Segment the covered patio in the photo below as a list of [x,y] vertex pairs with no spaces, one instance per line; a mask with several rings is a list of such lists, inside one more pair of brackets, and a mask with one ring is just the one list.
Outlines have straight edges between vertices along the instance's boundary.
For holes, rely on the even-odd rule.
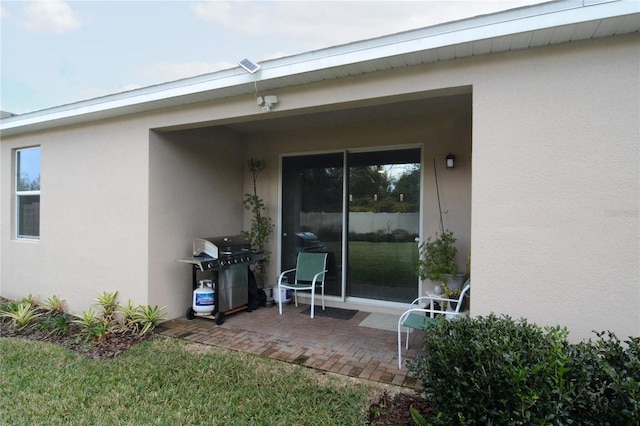
[[[309,305],[283,305],[283,315],[279,315],[277,306],[262,307],[252,312],[239,312],[228,317],[223,325],[216,325],[214,321],[198,318],[191,320],[180,318],[165,322],[159,329],[160,334],[212,346],[263,356],[312,368],[323,371],[385,384],[413,388],[418,386],[417,380],[409,376],[406,368],[398,370],[397,351],[397,332],[392,326],[399,316],[358,311],[349,319],[321,316],[322,309],[317,306],[315,319],[311,319],[306,311]],[[411,333],[410,349],[406,353],[406,359],[413,359],[420,349],[424,334],[420,331]]]

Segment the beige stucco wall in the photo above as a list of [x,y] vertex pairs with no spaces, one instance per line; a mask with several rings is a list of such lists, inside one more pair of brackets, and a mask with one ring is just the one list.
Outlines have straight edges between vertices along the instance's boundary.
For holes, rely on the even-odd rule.
[[[258,189],[273,216],[277,218],[279,161],[282,154],[391,146],[424,145],[424,237],[438,230],[431,160],[455,151],[459,168],[438,173],[446,225],[459,235],[462,256],[472,247],[473,315],[502,313],[543,324],[568,325],[574,339],[590,336],[591,329],[611,329],[621,336],[640,335],[639,165],[639,35],[458,60],[279,90],[279,106],[265,116],[257,110],[254,94],[172,110],[164,110],[129,119],[95,123],[44,133],[3,139],[0,157],[2,199],[0,295],[11,297],[58,294],[70,301],[72,309],[81,310],[102,290],[120,290],[122,299],[169,306],[169,317],[181,316],[189,303],[189,291],[176,282],[190,279],[190,273],[174,259],[188,254],[190,239],[249,222],[241,207],[242,194],[251,187],[244,161],[251,156],[265,159],[270,166],[261,176]],[[426,115],[351,124],[240,133],[218,128],[240,117],[269,119],[324,110],[339,109],[460,92],[472,91],[472,117]],[[42,234],[40,242],[17,242],[11,236],[11,148],[41,144],[42,148]],[[210,199],[189,187],[212,192]]]
[[[472,162],[461,165],[468,168],[473,162],[472,220],[471,233],[473,289],[472,315],[485,315],[492,312],[526,318],[539,324],[568,326],[573,340],[592,337],[592,330],[612,330],[622,337],[640,334],[640,264],[638,207],[639,193],[639,52],[638,35],[457,61],[417,69],[378,74],[361,80],[350,94],[372,97],[403,92],[408,86],[417,91],[472,84],[473,88],[473,137]],[[269,138],[273,148],[267,160],[273,165],[277,160],[276,153],[299,152],[313,149],[383,144],[385,140],[397,140],[389,129],[401,129],[389,122],[362,132],[361,128],[352,135],[346,132],[336,137],[325,129],[318,133],[288,131],[256,141],[249,153],[268,153]],[[323,92],[311,89],[307,96],[319,102],[341,99],[345,92],[336,93],[323,86]],[[430,235],[428,227],[436,222],[437,210],[429,210],[429,183],[425,180],[425,234]],[[430,139],[404,135],[399,138],[407,143]],[[270,186],[268,198],[274,208],[276,186]],[[425,147],[425,165],[429,165],[430,147]],[[448,149],[437,143],[443,156]],[[330,88],[344,89],[341,82]],[[276,170],[268,178],[275,182]],[[464,217],[453,222],[464,224]]]
[[184,315],[191,302],[192,268],[188,265],[178,263],[174,260],[191,256],[193,239],[197,238],[238,234],[242,229],[243,210],[242,203],[242,178],[244,166],[242,146],[240,136],[229,130],[217,128],[184,131],[175,133],[153,133],[150,140],[149,209],[149,304],[166,307],[166,317],[173,318]]
[[567,325],[575,339],[592,336],[591,330],[613,329],[621,338],[640,335],[639,185],[640,49],[639,36],[635,36],[520,52],[477,60],[473,67],[474,81],[472,258],[474,314],[481,315],[496,311],[542,324]]
[[[150,131],[157,123],[166,123],[166,116],[150,115],[127,120],[99,123],[25,137],[2,138],[2,262],[0,293],[4,297],[19,298],[31,293],[41,301],[55,294],[67,300],[71,312],[79,312],[88,308],[102,291],[118,291],[121,303],[131,299],[134,303],[167,306],[166,317],[173,318],[183,315],[190,303],[191,268],[174,260],[190,255],[193,238],[239,232],[242,228],[242,178],[244,163],[239,135],[224,129],[201,129],[169,134]],[[11,174],[13,148],[40,145],[42,150],[41,231],[40,241],[16,240],[13,236],[11,214],[13,208]]]
[[[148,130],[132,124],[129,119],[117,122],[99,123],[21,137],[3,138],[1,147],[2,229],[1,255],[2,263],[0,291],[3,297],[18,298],[30,294],[42,300],[55,294],[67,300],[70,310],[77,312],[86,309],[102,291],[119,291],[121,300],[146,301],[148,216],[147,211],[148,187],[148,144],[137,142],[148,139]],[[41,145],[41,235],[39,241],[15,241],[11,217],[15,206],[12,194],[12,151],[15,147]]]
[[[423,220],[421,237],[434,236],[439,230],[439,219],[433,165],[434,157],[437,163],[442,209],[446,212],[443,219],[446,228],[452,230],[458,238],[458,263],[463,272],[469,252],[470,240],[471,182],[471,118],[463,113],[445,118],[423,115],[400,119],[377,120],[331,127],[290,129],[262,134],[250,138],[247,155],[266,159],[270,167],[261,174],[259,192],[266,202],[271,216],[277,221],[278,215],[278,183],[280,157],[284,155],[301,155],[322,152],[340,152],[346,150],[369,150],[411,147],[423,148]],[[278,272],[279,259],[276,245],[279,236],[276,230],[271,242],[271,249],[275,255],[268,274],[274,282]],[[456,168],[448,170],[444,168],[444,158],[449,153],[456,153]],[[249,184],[247,175],[245,186]]]

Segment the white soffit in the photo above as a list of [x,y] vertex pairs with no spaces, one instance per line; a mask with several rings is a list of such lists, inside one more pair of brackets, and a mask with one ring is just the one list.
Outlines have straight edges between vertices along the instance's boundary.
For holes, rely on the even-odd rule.
[[541,4],[452,22],[262,62],[256,74],[248,74],[239,67],[199,76],[10,117],[0,120],[0,130],[3,135],[8,135],[177,106],[234,96],[253,92],[255,83],[259,84],[261,90],[269,90],[385,70],[453,59],[626,34],[640,32],[640,2],[632,0],[596,1],[567,0]]

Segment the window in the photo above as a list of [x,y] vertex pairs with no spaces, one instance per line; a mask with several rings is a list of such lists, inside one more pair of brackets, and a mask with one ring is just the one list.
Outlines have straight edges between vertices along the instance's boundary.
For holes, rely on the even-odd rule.
[[19,149],[15,151],[16,189],[16,236],[19,238],[32,239],[38,239],[40,234],[40,148],[38,147]]

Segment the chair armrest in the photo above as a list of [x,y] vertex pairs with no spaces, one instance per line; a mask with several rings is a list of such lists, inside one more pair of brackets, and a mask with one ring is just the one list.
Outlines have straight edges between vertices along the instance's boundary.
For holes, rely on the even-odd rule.
[[286,274],[293,272],[297,270],[297,268],[293,268],[295,269],[291,269],[283,271],[279,276],[278,281],[278,285],[281,285],[282,279]]
[[454,312],[450,311],[445,310],[447,309],[441,309],[421,308],[413,308],[408,310],[402,315],[407,314],[413,313],[438,314],[454,314]]
[[[424,328],[424,326],[432,324],[437,321],[439,321],[439,319],[428,316],[432,311],[435,313],[440,313],[440,311],[420,308],[415,308],[404,312],[400,317],[398,321],[398,331],[400,332],[401,328],[404,327],[416,329],[420,329]],[[426,315],[417,315],[423,313]]]
[[325,271],[320,272],[316,274],[315,274],[313,279],[312,284],[316,285],[316,281],[318,281],[318,278],[319,276],[328,272],[328,270],[323,270]]
[[400,317],[398,323],[398,327],[399,329],[403,326],[411,328],[418,328],[410,324],[405,325],[406,320],[413,314],[425,314],[422,322],[426,324],[430,324],[440,319],[436,318],[429,317],[430,313],[437,314],[456,316],[461,316],[461,312],[424,308],[415,308],[405,311]]
[[433,296],[421,296],[419,297],[418,297],[412,301],[409,309],[413,309],[414,304],[415,305],[419,305],[422,301],[428,300],[430,304],[430,301],[450,302],[451,301],[455,302],[459,299],[450,299],[445,297]]

